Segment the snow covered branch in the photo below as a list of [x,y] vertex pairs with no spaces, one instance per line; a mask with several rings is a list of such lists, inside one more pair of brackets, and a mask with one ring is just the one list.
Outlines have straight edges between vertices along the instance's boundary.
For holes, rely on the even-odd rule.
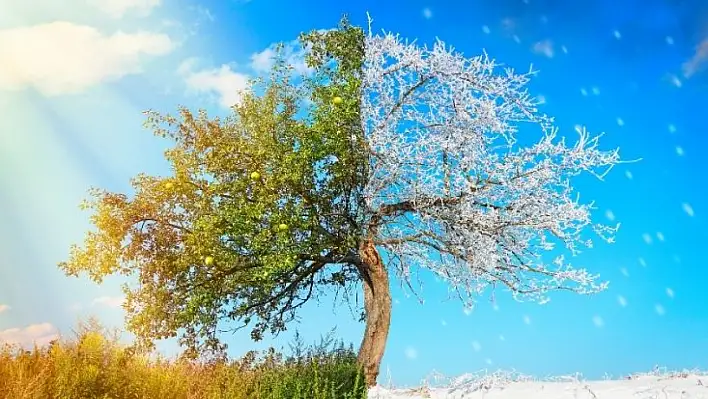
[[367,37],[365,66],[363,73],[362,122],[370,153],[371,178],[364,192],[371,225],[379,246],[386,249],[400,276],[408,282],[412,265],[427,268],[448,281],[464,301],[470,301],[489,286],[506,286],[518,299],[545,300],[548,290],[562,289],[591,294],[607,287],[584,269],[575,269],[560,255],[552,263],[545,259],[561,243],[572,255],[593,244],[583,233],[593,229],[603,240],[612,241],[616,228],[593,223],[590,219],[591,204],[582,204],[569,180],[584,171],[601,179],[620,160],[618,150],[600,151],[598,138],[582,130],[576,142],[569,145],[553,125],[553,120],[536,110],[536,102],[524,88],[534,71],[519,74],[510,69],[502,70],[486,54],[468,59],[439,41],[431,49],[402,41],[397,36],[387,34]]

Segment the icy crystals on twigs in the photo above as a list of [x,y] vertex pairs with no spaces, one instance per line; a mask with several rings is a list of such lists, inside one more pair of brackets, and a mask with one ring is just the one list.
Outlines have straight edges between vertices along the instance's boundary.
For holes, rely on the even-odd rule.
[[593,244],[584,234],[587,229],[593,230],[603,239],[611,242],[616,228],[593,223],[590,219],[591,204],[582,204],[568,179],[583,172],[590,173],[601,179],[619,160],[618,150],[600,151],[597,139],[581,129],[576,142],[570,145],[558,135],[552,119],[538,112],[537,102],[524,88],[534,71],[519,75],[509,68],[498,74],[498,66],[486,54],[468,59],[438,41],[432,49],[401,41],[397,36],[387,34],[367,37],[362,98],[362,122],[371,155],[371,177],[364,194],[372,214],[386,206],[405,204],[409,207],[379,231],[379,244],[387,249],[401,276],[409,280],[411,265],[425,267],[449,281],[463,300],[467,301],[490,285],[506,287],[519,299],[542,300],[549,290],[561,288],[583,293],[597,292],[607,286],[585,270],[574,268],[561,256],[548,263],[541,254],[554,250],[556,244],[562,244],[573,254]]

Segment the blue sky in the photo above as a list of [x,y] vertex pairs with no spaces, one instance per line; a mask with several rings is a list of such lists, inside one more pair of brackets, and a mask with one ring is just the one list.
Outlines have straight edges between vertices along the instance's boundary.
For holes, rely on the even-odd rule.
[[[438,5],[422,2],[322,2],[251,1],[69,0],[55,7],[39,0],[0,0],[0,215],[0,340],[23,343],[50,340],[58,331],[69,334],[77,319],[93,313],[110,326],[121,325],[119,279],[97,286],[84,279],[66,279],[55,264],[65,258],[70,244],[81,240],[89,218],[77,208],[91,185],[126,192],[129,178],[139,172],[167,174],[161,151],[169,145],[142,128],[144,108],[172,111],[179,104],[208,109],[212,114],[223,114],[246,78],[267,68],[267,51],[276,41],[290,42],[303,30],[334,27],[343,11],[356,23],[365,26],[367,10],[374,17],[374,30],[385,29],[430,44],[437,36],[471,57],[484,49],[498,61],[523,71],[532,63],[540,72],[529,88],[547,101],[541,110],[555,116],[562,133],[571,136],[577,125],[596,133],[605,132],[604,148],[620,147],[623,158],[643,160],[617,167],[603,183],[586,177],[576,180],[583,199],[597,202],[596,220],[621,222],[616,244],[601,244],[578,257],[575,264],[599,273],[611,283],[608,291],[588,298],[559,293],[546,305],[520,304],[501,294],[495,308],[482,297],[478,307],[468,315],[456,300],[446,300],[446,286],[424,277],[423,306],[393,283],[394,307],[391,333],[380,380],[386,382],[388,369],[395,384],[414,384],[434,370],[450,375],[483,369],[513,369],[538,376],[578,373],[594,378],[647,370],[658,364],[671,368],[708,368],[708,270],[702,248],[708,238],[704,228],[708,199],[704,192],[708,167],[702,158],[708,149],[705,111],[708,83],[708,4],[699,1],[637,0],[610,1],[512,0],[448,1]],[[364,327],[354,321],[346,307],[334,306],[327,297],[303,310],[299,329],[309,342],[336,325],[342,339],[358,344]],[[227,336],[233,354],[288,343],[293,332],[254,345],[246,332]],[[161,349],[172,354],[175,346],[166,342]],[[292,62],[301,62],[294,51]]]

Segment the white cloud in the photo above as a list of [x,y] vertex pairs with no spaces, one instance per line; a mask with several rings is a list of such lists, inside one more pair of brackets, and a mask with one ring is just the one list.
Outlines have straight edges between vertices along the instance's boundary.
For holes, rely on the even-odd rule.
[[[306,49],[302,47],[298,39],[284,44],[281,53],[287,64],[292,66],[295,72],[302,75],[309,75],[313,73],[313,69],[308,67],[305,61]],[[273,44],[262,51],[251,55],[251,68],[258,73],[266,73],[270,71],[274,64],[277,53],[277,44]]]
[[243,90],[247,89],[249,85],[249,76],[245,74],[233,71],[229,65],[223,65],[218,68],[194,70],[196,59],[188,59],[181,64],[178,69],[178,73],[183,75],[188,89],[196,93],[200,93],[212,95],[216,95],[221,106],[228,108],[240,102]]
[[121,307],[125,298],[121,296],[116,297],[110,296],[102,296],[96,298],[92,301],[92,305],[101,305],[116,308]]
[[43,346],[48,344],[50,341],[60,338],[57,330],[51,323],[42,323],[40,324],[33,324],[23,328],[13,328],[2,330],[0,330],[0,343],[15,345],[19,345],[25,347],[30,347],[35,343],[39,346]]
[[98,9],[113,18],[122,18],[127,12],[135,11],[140,16],[148,16],[153,9],[161,4],[161,0],[85,0],[88,4]]
[[251,57],[251,67],[256,71],[267,72],[274,64],[274,58],[276,54],[275,50],[270,47],[260,52],[254,53]]
[[2,313],[8,311],[10,308],[10,306],[5,304],[0,304],[0,313]]
[[169,53],[176,46],[167,35],[147,32],[127,33],[119,31],[108,37],[93,27],[60,21],[38,25],[0,30],[0,57],[3,61],[0,65],[0,90],[20,90],[31,86],[47,96],[76,93],[106,80],[114,80],[130,74],[141,73],[142,55],[157,56]]

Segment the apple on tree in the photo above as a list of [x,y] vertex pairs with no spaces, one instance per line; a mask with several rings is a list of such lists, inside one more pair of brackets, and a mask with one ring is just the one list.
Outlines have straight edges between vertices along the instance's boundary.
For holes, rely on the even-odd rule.
[[214,261],[214,258],[211,256],[207,256],[204,260],[205,264],[208,265],[212,265]]

